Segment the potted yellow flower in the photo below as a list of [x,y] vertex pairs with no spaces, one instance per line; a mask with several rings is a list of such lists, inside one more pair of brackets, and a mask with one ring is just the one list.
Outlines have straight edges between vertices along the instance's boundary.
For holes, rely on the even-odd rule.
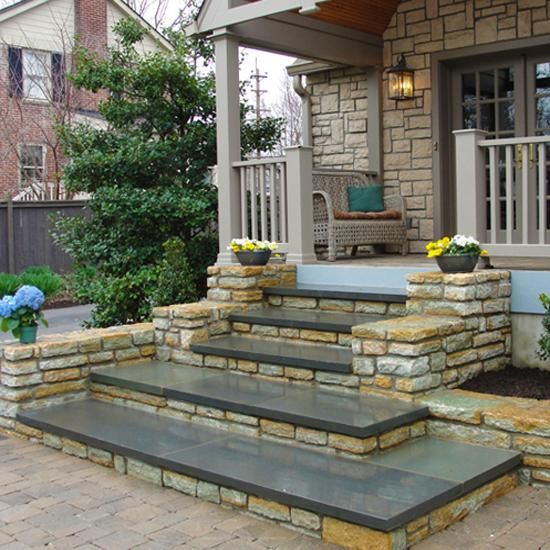
[[273,242],[256,240],[247,238],[241,239],[233,239],[230,244],[229,249],[233,251],[242,266],[260,266],[268,264],[272,251],[277,250],[277,244]]
[[435,258],[441,271],[448,273],[463,273],[472,272],[475,268],[478,262],[480,255],[487,255],[487,251],[481,248],[479,241],[472,237],[461,235],[456,235],[452,238],[446,237],[430,243],[426,246],[428,258]]

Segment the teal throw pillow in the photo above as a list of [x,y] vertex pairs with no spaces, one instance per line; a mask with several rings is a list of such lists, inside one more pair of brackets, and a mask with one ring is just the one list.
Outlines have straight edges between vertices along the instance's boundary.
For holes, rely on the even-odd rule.
[[380,212],[385,210],[383,195],[383,186],[375,184],[364,187],[347,187],[348,197],[348,206],[350,212]]

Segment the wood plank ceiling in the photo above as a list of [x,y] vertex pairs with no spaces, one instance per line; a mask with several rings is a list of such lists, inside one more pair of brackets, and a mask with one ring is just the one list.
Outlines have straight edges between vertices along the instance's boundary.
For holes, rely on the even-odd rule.
[[333,0],[319,5],[320,11],[309,16],[327,22],[381,36],[390,22],[392,16],[396,11],[399,0]]
[[[397,8],[398,4],[400,0],[330,0],[319,5],[320,11],[316,13],[307,16],[330,23],[357,30],[374,34],[381,36],[385,30]],[[246,0],[253,2],[258,0]]]

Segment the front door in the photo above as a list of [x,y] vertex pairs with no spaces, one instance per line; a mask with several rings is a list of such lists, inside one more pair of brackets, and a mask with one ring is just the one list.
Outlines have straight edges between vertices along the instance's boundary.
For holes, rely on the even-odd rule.
[[[550,135],[550,56],[540,57],[520,55],[489,60],[460,62],[453,66],[451,80],[452,130],[477,128],[487,131],[489,139]],[[547,177],[543,186],[538,185],[537,163],[539,152],[538,145],[532,145],[529,155],[529,185],[536,190],[528,206],[529,242],[536,242],[540,232],[540,201],[550,214],[550,191]],[[497,224],[497,242],[505,243],[508,233],[506,208],[507,190],[504,166],[506,161],[504,148],[500,148],[500,182],[496,220],[492,220],[489,205],[489,189],[487,176],[487,231],[491,230],[493,223]],[[521,218],[523,211],[521,187],[522,183],[522,167],[521,150],[517,149],[514,160],[515,173],[512,184],[513,210],[511,234],[514,243],[522,243]],[[548,148],[545,160],[550,174],[550,148]],[[550,215],[547,215],[547,225],[550,225]]]

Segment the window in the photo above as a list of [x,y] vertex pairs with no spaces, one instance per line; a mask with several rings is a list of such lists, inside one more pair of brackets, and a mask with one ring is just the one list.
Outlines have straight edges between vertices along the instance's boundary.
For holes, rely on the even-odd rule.
[[22,186],[26,186],[36,182],[43,182],[45,178],[45,161],[44,147],[41,145],[20,145],[20,180]]
[[43,52],[28,50],[23,50],[23,89],[24,97],[32,99],[38,99],[45,100],[50,98],[51,70],[51,56]]
[[65,60],[63,55],[59,53],[52,53],[33,50],[24,50],[20,48],[8,47],[9,69],[9,96],[37,100],[49,100],[55,102],[63,101],[65,94]]

